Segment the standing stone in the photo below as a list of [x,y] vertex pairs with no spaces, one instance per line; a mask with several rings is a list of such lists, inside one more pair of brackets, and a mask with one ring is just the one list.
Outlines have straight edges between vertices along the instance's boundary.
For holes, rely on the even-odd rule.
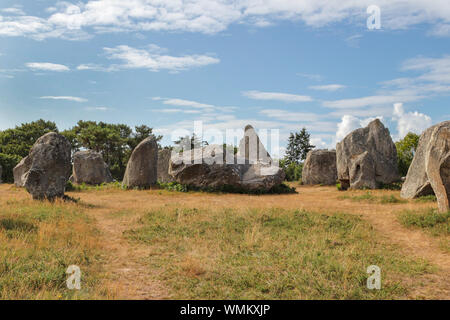
[[449,200],[450,198],[450,121],[445,121],[429,128],[423,132],[419,140],[418,147],[402,188],[401,195],[404,198],[413,198],[433,193],[436,195],[440,212],[446,212],[450,210]]
[[335,185],[337,180],[336,155],[336,150],[312,150],[308,152],[303,168],[302,173],[302,183],[308,185],[315,185],[319,184],[326,185]]
[[240,141],[238,154],[240,158],[246,159],[246,164],[254,164],[258,163],[263,164],[270,164],[272,160],[269,154],[264,146],[261,142],[260,139],[255,130],[251,125],[247,125],[244,130],[244,136]]
[[400,180],[398,172],[397,157],[397,153],[395,145],[392,140],[389,130],[383,125],[379,119],[374,119],[366,128],[362,128],[355,130],[346,136],[336,147],[336,154],[338,178],[343,189],[351,188],[356,189],[366,188],[375,189],[381,184],[389,184]]
[[130,188],[148,188],[151,186],[156,184],[157,178],[158,147],[155,137],[148,137],[139,144],[133,151],[127,165],[123,181],[123,186]]
[[57,197],[63,197],[66,184],[70,175],[71,163],[71,146],[68,140],[63,136],[53,132],[50,132],[39,138],[33,146],[28,157],[24,160],[25,165],[31,164],[27,173],[25,173],[25,188],[33,197],[33,199],[47,199],[52,200]]
[[158,152],[158,156],[157,175],[157,180],[160,182],[165,183],[169,183],[175,181],[173,177],[169,174],[169,168],[171,156],[172,151],[169,149],[163,149]]
[[74,154],[73,159],[73,174],[70,180],[75,183],[80,184],[84,183],[94,185],[112,182],[113,180],[111,173],[108,166],[104,161],[101,153],[96,152],[91,150],[85,151],[80,151]]
[[426,170],[425,163],[427,147],[430,142],[432,133],[439,124],[427,129],[421,134],[415,154],[408,171],[405,181],[402,186],[401,193],[401,197],[407,199],[411,199],[428,195],[433,195],[434,193],[433,189],[427,175]]
[[14,182],[15,186],[18,187],[25,187],[25,183],[28,172],[31,167],[31,163],[32,163],[31,159],[27,156],[20,161],[13,170]]

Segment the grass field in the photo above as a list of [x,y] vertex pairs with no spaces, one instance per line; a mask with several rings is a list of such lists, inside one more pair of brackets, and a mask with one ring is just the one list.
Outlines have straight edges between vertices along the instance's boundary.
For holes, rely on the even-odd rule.
[[[450,299],[449,215],[438,215],[432,210],[437,206],[434,198],[406,201],[399,198],[399,191],[384,190],[339,192],[335,187],[308,187],[291,184],[297,188],[298,194],[268,195],[252,195],[152,190],[123,190],[116,185],[78,188],[68,194],[78,202],[34,202],[26,192],[11,185],[0,185],[0,299],[6,299],[302,299]],[[382,273],[382,290],[368,290],[366,268],[371,265],[380,266]],[[66,284],[68,265],[78,265],[82,271],[81,290],[67,290]]]

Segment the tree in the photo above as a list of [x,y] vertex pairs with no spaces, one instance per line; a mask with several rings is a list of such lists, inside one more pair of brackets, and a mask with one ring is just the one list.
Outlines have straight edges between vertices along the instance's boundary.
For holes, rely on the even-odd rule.
[[[88,121],[79,120],[77,125],[70,129],[61,133],[72,143],[72,152],[76,152],[82,148],[96,151],[102,154],[105,162],[109,165],[111,173],[116,180],[121,180],[125,171],[127,163],[131,153],[138,144],[146,138],[152,135],[153,129],[145,125],[140,126],[136,126],[134,132],[128,125],[122,124],[110,124],[102,122]],[[157,142],[161,140],[162,136],[155,137]]]
[[30,150],[38,138],[49,132],[58,132],[55,122],[45,121],[41,119],[28,123],[24,123],[12,129],[8,129],[0,132],[0,164],[2,167],[2,181],[11,183],[13,180],[13,168],[20,162],[22,158],[27,156]]
[[399,172],[402,176],[406,176],[415,154],[418,144],[420,136],[414,133],[410,132],[401,140],[395,143],[396,144],[398,161],[398,166]]
[[55,122],[45,121],[41,119],[28,123],[24,123],[19,126],[17,126],[13,129],[8,129],[0,132],[0,153],[19,156],[23,158],[28,155],[31,148],[39,137],[50,132],[59,132]]
[[180,151],[183,150],[193,150],[198,148],[203,147],[208,145],[208,142],[203,140],[194,133],[193,133],[191,137],[187,136],[183,137],[181,137],[176,141],[174,141],[174,144],[177,145],[176,150]]
[[306,159],[306,154],[316,146],[310,144],[310,135],[307,131],[305,127],[300,132],[290,133],[285,159],[287,165],[291,163],[299,164]]

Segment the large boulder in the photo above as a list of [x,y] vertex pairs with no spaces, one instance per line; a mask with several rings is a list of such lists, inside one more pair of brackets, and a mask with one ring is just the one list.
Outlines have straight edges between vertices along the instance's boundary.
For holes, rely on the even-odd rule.
[[169,168],[171,156],[172,151],[169,149],[163,149],[158,152],[157,174],[157,180],[160,182],[165,183],[169,183],[175,181],[173,177],[169,174]]
[[375,119],[366,127],[355,130],[349,134],[340,142],[336,145],[336,157],[338,178],[343,189],[351,188],[356,189],[368,188],[374,189],[380,186],[380,184],[389,184],[400,180],[397,163],[397,153],[395,145],[392,140],[389,130],[383,125],[379,119]]
[[128,162],[123,180],[123,186],[130,188],[148,188],[156,184],[157,180],[158,145],[155,138],[153,136],[145,139],[134,149]]
[[32,163],[31,159],[27,156],[22,159],[13,169],[14,183],[16,187],[25,187],[25,183],[27,175]]
[[429,128],[422,133],[415,155],[402,188],[401,195],[404,198],[413,198],[434,193],[437,198],[439,211],[446,212],[450,210],[449,202],[450,194],[450,121],[445,121]]
[[[210,145],[205,147],[196,149],[173,155],[170,162],[169,173],[179,183],[201,188],[205,188],[220,189],[228,187],[234,188],[237,190],[260,192],[268,191],[275,186],[281,184],[284,179],[284,172],[277,166],[272,166],[272,160],[265,149],[259,149],[265,152],[259,162],[257,157],[253,158],[251,152],[239,152],[235,157],[233,148],[227,151],[223,145]],[[252,148],[257,149],[251,144],[259,142],[259,138],[255,139],[247,139],[247,144],[244,137],[240,145],[245,147],[247,151]],[[244,158],[240,157],[243,154],[248,156]],[[247,131],[252,127],[246,126]]]
[[303,168],[302,173],[302,184],[313,185],[321,184],[326,185],[335,185],[337,180],[336,155],[336,150],[322,150],[312,150],[308,152]]
[[112,182],[113,180],[111,173],[108,166],[104,161],[101,153],[90,150],[80,151],[75,153],[73,157],[73,173],[71,179],[71,181],[75,183],[80,184],[84,183],[94,185]]
[[65,137],[54,132],[50,132],[39,138],[33,146],[28,156],[23,163],[25,167],[29,165],[29,170],[23,175],[25,179],[24,185],[27,191],[32,195],[33,199],[47,199],[52,200],[55,198],[64,196],[66,184],[70,175],[71,165],[71,145]]

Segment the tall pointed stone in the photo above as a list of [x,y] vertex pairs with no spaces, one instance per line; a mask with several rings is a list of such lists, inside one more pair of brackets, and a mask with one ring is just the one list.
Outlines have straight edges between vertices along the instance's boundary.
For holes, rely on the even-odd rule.
[[158,144],[153,136],[145,139],[134,149],[128,162],[123,180],[123,186],[130,188],[142,188],[144,189],[156,184],[157,180]]

